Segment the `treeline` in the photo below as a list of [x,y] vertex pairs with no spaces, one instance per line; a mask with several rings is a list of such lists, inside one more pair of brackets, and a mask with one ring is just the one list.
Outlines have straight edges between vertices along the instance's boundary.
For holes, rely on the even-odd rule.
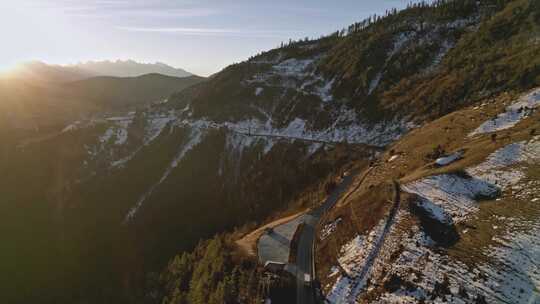
[[497,11],[503,8],[511,0],[438,0],[431,2],[422,1],[416,2],[410,2],[404,10],[398,10],[395,8],[386,11],[384,15],[380,15],[374,14],[363,20],[350,25],[346,28],[337,31],[332,34],[334,36],[342,37],[360,32],[372,27],[380,26],[381,25],[385,27],[390,26],[395,27],[400,25],[400,18],[404,18],[403,22],[409,20],[405,17],[411,16],[414,22],[439,21],[447,19],[456,20],[457,18],[470,16],[484,9],[491,11]]
[[[381,99],[381,104],[394,108],[414,108],[418,112],[432,113],[437,117],[448,113],[476,101],[508,91],[521,92],[540,85],[540,49],[539,44],[535,43],[532,37],[536,37],[540,31],[540,17],[539,2],[534,0],[514,0],[503,9],[481,23],[475,32],[465,34],[445,57],[442,63],[440,72],[424,78],[401,79],[398,85],[386,90]],[[496,5],[502,1],[491,1]]]
[[256,261],[239,256],[234,256],[233,242],[228,236],[220,235],[210,240],[201,242],[193,252],[180,254],[173,258],[154,284],[154,289],[148,294],[155,299],[161,299],[161,304],[248,304],[261,302],[258,285],[260,274],[258,273]]
[[437,0],[432,2],[423,1],[415,2],[410,2],[404,10],[399,10],[395,8],[388,10],[382,15],[373,14],[362,20],[354,23],[340,30],[334,32],[329,35],[325,35],[315,39],[307,37],[295,40],[291,39],[282,42],[278,48],[284,48],[293,47],[311,42],[312,41],[332,37],[343,37],[363,31],[375,25],[386,25],[391,24],[396,25],[396,18],[412,14],[416,17],[421,17],[417,20],[431,19],[436,20],[447,18],[455,19],[458,16],[469,16],[483,8],[496,11],[501,9],[512,0]]
[[[460,17],[466,17],[482,11],[485,13],[493,13],[502,9],[513,0],[437,0],[432,2],[424,1],[410,2],[405,9],[401,10],[395,8],[388,10],[382,15],[373,14],[362,20],[354,23],[340,30],[335,31],[328,35],[322,35],[318,38],[312,37],[306,37],[298,39],[290,39],[286,41],[282,41],[272,52],[282,49],[288,49],[295,48],[317,42],[329,42],[365,31],[370,31],[378,29],[388,30],[388,27],[395,29],[401,26],[403,22],[411,22],[421,23],[431,21],[454,20]],[[261,52],[248,58],[249,61],[269,52]]]
[[[321,200],[324,195],[323,183],[332,178],[331,172],[358,158],[363,158],[370,152],[342,145],[321,154],[309,164],[299,160],[304,154],[303,146],[279,145],[267,156],[272,158],[256,164],[238,181],[234,192],[239,196],[230,198],[230,202],[213,200],[226,208],[215,213],[215,219],[205,212],[203,218],[196,215],[184,216],[189,213],[186,204],[179,206],[183,211],[184,217],[176,219],[184,224],[189,223],[182,229],[176,230],[175,237],[181,235],[184,240],[195,233],[189,230],[201,231],[207,227],[213,227],[214,231],[232,231],[201,242],[192,250],[176,251],[174,256],[162,269],[161,273],[147,275],[145,291],[146,303],[174,304],[197,303],[243,304],[260,303],[261,294],[266,294],[259,285],[262,275],[256,260],[245,256],[237,249],[234,240],[241,234],[254,229],[243,225],[259,223],[278,210],[284,210],[289,206],[293,208],[306,208]],[[203,205],[203,196],[199,196],[199,204],[192,204],[192,209],[217,210],[221,208],[216,205]],[[272,294],[275,299],[286,293],[290,284],[279,282],[277,291]],[[164,238],[163,242],[169,244],[171,229],[164,229],[155,232]],[[231,229],[221,228],[216,225],[218,219],[229,222]],[[153,245],[148,250],[163,252],[169,250],[164,246]],[[181,214],[181,212],[158,207],[162,214],[166,215],[162,210],[168,210],[167,214]],[[277,163],[296,165],[272,166]],[[161,221],[155,213],[151,218]],[[245,151],[244,158],[252,155]],[[210,160],[209,156],[203,153],[205,159]],[[194,234],[203,239],[202,234]],[[223,197],[231,194],[218,194]],[[229,179],[234,182],[232,174]]]

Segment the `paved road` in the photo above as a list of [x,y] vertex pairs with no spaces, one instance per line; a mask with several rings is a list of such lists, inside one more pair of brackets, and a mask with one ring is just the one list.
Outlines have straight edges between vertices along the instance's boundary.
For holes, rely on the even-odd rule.
[[342,194],[350,185],[358,172],[355,172],[348,176],[347,176],[329,196],[323,204],[317,208],[309,212],[305,218],[305,224],[303,229],[299,238],[298,248],[296,261],[297,267],[296,275],[297,281],[297,299],[296,303],[300,304],[303,303],[316,303],[320,302],[315,298],[316,293],[313,285],[309,286],[305,286],[304,281],[304,274],[308,274],[314,279],[313,266],[313,248],[316,231],[316,227],[322,215],[328,210],[332,208]]
[[[251,131],[247,128],[234,128],[230,126],[224,124],[220,124],[212,122],[205,126],[197,126],[198,128],[207,130],[211,130],[216,129],[225,128],[230,131],[238,134],[253,137],[260,137],[281,139],[302,141],[311,143],[332,144],[341,144],[347,141],[346,139],[337,141],[330,140],[326,140],[313,137],[303,137],[284,134],[278,133],[260,133],[255,130]],[[385,150],[381,147],[369,145],[361,142],[356,142],[348,142],[349,144],[362,145],[375,150],[380,151]],[[186,123],[188,126],[194,127],[192,124]]]
[[287,263],[289,262],[290,246],[297,227],[309,217],[306,213],[283,224],[274,227],[272,233],[264,233],[258,240],[257,249],[259,260],[262,264],[268,261]]

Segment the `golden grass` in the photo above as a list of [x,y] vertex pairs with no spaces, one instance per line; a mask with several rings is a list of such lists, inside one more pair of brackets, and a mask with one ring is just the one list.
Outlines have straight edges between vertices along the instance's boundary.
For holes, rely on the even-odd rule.
[[[471,132],[484,122],[504,111],[505,107],[514,102],[518,96],[507,94],[502,95],[485,101],[484,107],[479,103],[440,118],[413,130],[387,149],[375,167],[370,170],[360,185],[360,181],[363,177],[359,176],[346,201],[342,200],[331,213],[328,222],[341,216],[342,220],[336,233],[320,243],[317,252],[318,277],[324,285],[332,281],[327,278],[331,266],[335,265],[341,246],[356,235],[369,230],[385,215],[390,206],[391,192],[387,188],[390,181],[396,179],[403,184],[431,175],[459,171],[484,161],[487,156],[502,147],[511,143],[529,139],[533,136],[530,130],[537,129],[536,134],[540,134],[540,110],[511,128],[497,132],[497,139],[493,141],[490,133],[468,137]],[[453,248],[452,255],[464,255],[474,247],[485,246],[490,242],[493,233],[487,224],[480,224],[480,232],[470,236],[466,236]],[[461,149],[465,149],[464,158],[444,167],[437,167],[433,165],[434,160],[427,157],[439,145],[449,154]],[[512,212],[504,202],[498,202],[494,204],[483,204],[478,217],[486,217],[491,212],[505,213]],[[463,226],[457,226],[459,231],[463,230]],[[393,155],[398,155],[391,161]]]

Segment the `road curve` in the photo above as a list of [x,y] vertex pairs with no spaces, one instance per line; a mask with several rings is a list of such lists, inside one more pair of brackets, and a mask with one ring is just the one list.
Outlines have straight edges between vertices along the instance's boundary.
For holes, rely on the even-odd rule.
[[311,285],[307,287],[304,283],[304,274],[309,274],[311,278],[315,278],[313,271],[314,271],[314,262],[313,258],[314,254],[313,250],[316,233],[316,227],[323,214],[334,206],[343,192],[348,189],[358,172],[354,172],[345,178],[332,192],[321,206],[310,211],[305,218],[305,222],[298,241],[296,263],[297,269],[296,273],[297,285],[297,296],[296,303],[300,304],[304,303],[309,304],[321,302],[316,297],[315,286]]

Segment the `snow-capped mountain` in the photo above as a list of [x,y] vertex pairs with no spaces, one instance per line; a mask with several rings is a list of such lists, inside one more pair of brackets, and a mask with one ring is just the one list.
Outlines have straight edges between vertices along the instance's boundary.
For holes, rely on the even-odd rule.
[[182,69],[173,67],[163,63],[158,62],[154,63],[141,63],[131,60],[122,61],[117,59],[116,61],[92,61],[69,65],[53,65],[38,61],[25,62],[20,64],[14,69],[14,73],[7,74],[11,78],[29,79],[35,81],[55,83],[64,83],[83,80],[88,78],[100,76],[121,77],[136,77],[148,74],[159,74],[167,76],[183,78],[184,77],[194,76],[194,75]]
[[114,61],[91,61],[65,66],[68,68],[79,69],[90,73],[96,76],[130,77],[135,77],[147,74],[160,74],[175,77],[186,77],[194,75],[182,69],[173,67],[169,65],[160,62],[152,63],[142,63],[131,60],[118,60]]

